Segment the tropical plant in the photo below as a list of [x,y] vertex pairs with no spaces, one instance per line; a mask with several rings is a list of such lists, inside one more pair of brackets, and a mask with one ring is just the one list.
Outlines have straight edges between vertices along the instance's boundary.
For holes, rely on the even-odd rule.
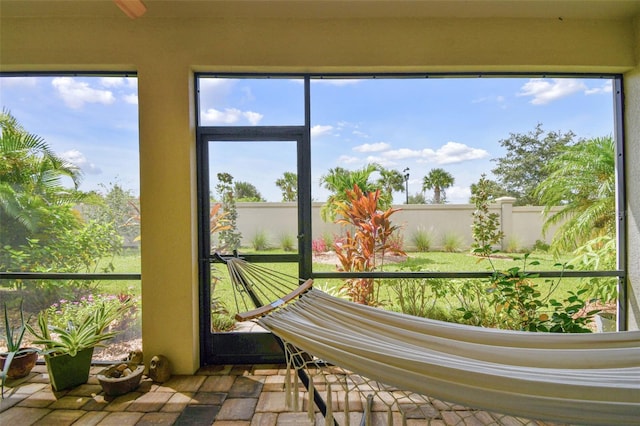
[[[391,224],[390,216],[400,210],[390,208],[385,211],[378,210],[379,190],[365,195],[356,184],[352,190],[346,190],[346,201],[337,203],[337,213],[341,218],[335,222],[346,227],[345,239],[333,245],[340,264],[337,270],[357,272],[372,271],[383,267],[385,254],[404,255],[406,254],[393,244],[393,235],[400,227]],[[374,280],[370,278],[355,278],[345,280],[345,286],[349,295],[354,302],[369,305],[378,305],[378,298],[374,286]]]
[[462,237],[458,234],[454,232],[447,232],[442,235],[442,250],[446,252],[458,252],[461,250],[462,242]]
[[543,211],[545,218],[543,232],[553,225],[559,225],[552,240],[552,248],[556,251],[572,251],[592,239],[608,235],[615,235],[616,220],[615,209],[615,144],[611,136],[580,141],[551,160],[546,169],[549,173],[548,177],[537,187],[535,193],[540,199],[545,207]]
[[37,327],[26,325],[29,330],[35,337],[33,344],[44,346],[44,353],[53,356],[69,354],[73,358],[82,350],[95,347],[104,346],[104,342],[116,336],[119,332],[108,330],[109,326],[126,312],[130,310],[134,302],[131,298],[117,304],[99,303],[93,312],[86,315],[83,319],[76,323],[69,321],[66,327],[54,327],[50,325],[48,312],[46,310],[39,312],[37,320]]
[[251,245],[255,251],[261,251],[265,250],[269,248],[268,236],[265,230],[257,230],[252,239],[251,240]]
[[413,233],[411,236],[411,240],[415,248],[419,252],[427,252],[430,250],[433,238],[431,232],[420,225]]
[[14,248],[25,243],[28,238],[42,232],[47,223],[54,220],[51,216],[57,216],[59,211],[51,212],[51,206],[57,206],[74,204],[82,200],[85,195],[73,189],[68,189],[62,185],[62,178],[69,177],[77,189],[81,177],[79,169],[55,154],[43,139],[24,130],[13,116],[5,108],[0,115],[0,221],[3,225],[0,229],[0,241]]
[[5,340],[7,348],[7,351],[1,354],[4,358],[4,362],[2,370],[0,373],[2,382],[1,383],[1,396],[4,397],[4,387],[6,378],[9,376],[9,371],[15,357],[31,353],[36,353],[39,351],[34,348],[23,348],[22,343],[26,330],[26,323],[24,318],[23,305],[21,300],[20,305],[20,322],[18,326],[12,326],[9,316],[7,305],[8,304],[4,303]]
[[[607,236],[598,237],[589,241],[574,251],[575,257],[571,259],[568,263],[579,270],[612,270],[616,269],[617,244],[615,237]],[[584,282],[581,288],[587,289],[586,295],[591,299],[598,300],[605,304],[616,300],[618,296],[617,279],[612,277],[591,277]]]
[[297,174],[290,172],[284,172],[283,177],[277,179],[275,183],[277,187],[281,189],[282,193],[282,202],[290,202],[297,201]]
[[397,170],[391,169],[387,169],[381,166],[380,165],[378,169],[380,176],[376,183],[381,192],[388,194],[392,198],[394,192],[400,192],[405,190],[405,182],[403,174]]
[[[325,204],[321,207],[320,214],[324,221],[333,221],[337,214],[338,204],[345,201],[347,198],[346,192],[353,189],[355,185],[365,194],[373,192],[379,189],[377,184],[369,181],[370,176],[375,172],[380,171],[382,167],[377,164],[368,164],[361,169],[352,171],[339,167],[334,169],[330,169],[328,174],[321,177],[320,182],[326,189],[332,192]],[[392,195],[386,192],[381,192],[378,197],[379,208],[384,209],[389,208],[392,203]]]
[[295,250],[295,238],[290,234],[285,234],[287,233],[280,235],[280,247],[286,252],[296,251]]
[[455,180],[451,174],[440,168],[436,168],[429,171],[429,172],[423,179],[423,190],[434,190],[433,204],[442,204],[446,202],[446,194],[445,190],[453,185]]
[[497,177],[499,185],[506,191],[508,195],[516,198],[516,205],[541,205],[539,197],[535,193],[536,187],[549,176],[549,171],[546,166],[569,146],[573,143],[574,134],[570,132],[562,134],[558,132],[545,132],[542,128],[542,124],[538,123],[534,130],[526,134],[511,133],[509,138],[498,141],[506,153],[504,157],[493,159],[498,165],[491,172]]
[[471,202],[475,205],[475,209],[472,215],[473,220],[472,227],[472,234],[474,241],[472,245],[473,252],[480,255],[487,256],[493,252],[493,246],[499,244],[504,236],[503,232],[500,229],[500,217],[497,213],[489,211],[490,189],[490,181],[486,179],[486,175],[482,174],[480,179],[476,185],[472,190]]
[[262,196],[258,190],[253,184],[246,182],[239,181],[234,183],[234,195],[235,199],[239,202],[264,202],[266,201]]
[[237,219],[238,215],[236,205],[236,200],[233,188],[233,177],[228,173],[218,173],[217,176],[219,182],[216,186],[216,190],[220,196],[223,211],[225,214],[225,220],[228,227],[220,230],[218,238],[220,243],[219,250],[224,250],[233,251],[239,249],[242,236],[237,227]]

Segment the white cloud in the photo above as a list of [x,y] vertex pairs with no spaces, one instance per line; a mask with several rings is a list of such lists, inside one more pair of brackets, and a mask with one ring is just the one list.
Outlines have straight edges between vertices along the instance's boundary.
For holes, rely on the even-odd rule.
[[460,203],[464,204],[468,203],[471,195],[470,187],[454,186],[446,189],[446,198],[448,203],[455,204],[460,204]]
[[361,162],[359,158],[351,156],[343,155],[342,155],[338,158],[337,162],[340,164],[355,164]]
[[135,94],[125,95],[123,98],[126,103],[137,105],[138,103],[138,95],[134,93]]
[[414,159],[422,163],[431,163],[440,165],[457,163],[484,158],[490,154],[485,150],[477,148],[470,147],[464,144],[456,142],[448,142],[437,150],[426,148],[421,150],[417,150],[405,148],[386,151],[379,156],[386,159],[382,161]]
[[382,142],[377,142],[379,143],[369,144],[364,144],[357,146],[356,145],[353,149],[354,151],[363,153],[370,152],[378,152],[387,150],[391,147],[388,143]]
[[52,84],[67,106],[74,109],[78,109],[83,107],[85,103],[100,103],[106,105],[111,104],[115,102],[115,97],[111,91],[91,88],[88,83],[77,81],[70,77],[57,77],[52,80]]
[[99,79],[100,83],[103,87],[121,87],[125,85],[125,79],[122,77],[103,77]]
[[66,161],[72,164],[77,167],[81,170],[86,174],[98,174],[102,173],[101,169],[93,163],[89,162],[84,154],[77,150],[72,150],[64,152],[60,156]]
[[246,111],[242,113],[244,117],[248,120],[251,125],[257,125],[261,120],[264,116],[261,114],[256,112],[250,111]]
[[227,108],[223,111],[218,110],[211,108],[205,111],[202,116],[203,118],[203,124],[208,125],[234,124],[244,118],[252,125],[258,124],[263,117],[263,115],[252,111],[242,111],[236,108]]
[[369,138],[369,135],[363,132],[358,130],[355,130],[351,133],[355,136],[363,138]]
[[599,87],[589,89],[585,90],[585,95],[603,94],[607,94],[612,93],[613,89],[611,80],[607,80]]
[[316,125],[311,127],[311,138],[316,137],[329,133],[332,129],[333,131],[333,126],[329,125]]
[[586,84],[577,79],[553,79],[547,80],[540,78],[531,79],[523,85],[517,96],[530,96],[533,98],[529,103],[536,105],[543,105],[578,92],[587,90]]
[[479,159],[487,157],[489,154],[485,149],[473,148],[461,143],[453,142],[448,142],[435,152],[434,161],[438,164],[447,164],[458,163],[466,161]]

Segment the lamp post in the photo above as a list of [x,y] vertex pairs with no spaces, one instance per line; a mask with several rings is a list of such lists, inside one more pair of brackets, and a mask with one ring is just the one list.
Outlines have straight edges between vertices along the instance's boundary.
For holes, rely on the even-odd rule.
[[403,170],[405,183],[406,199],[406,204],[409,204],[409,197],[408,184],[409,176],[410,176],[408,172],[410,170],[408,167]]

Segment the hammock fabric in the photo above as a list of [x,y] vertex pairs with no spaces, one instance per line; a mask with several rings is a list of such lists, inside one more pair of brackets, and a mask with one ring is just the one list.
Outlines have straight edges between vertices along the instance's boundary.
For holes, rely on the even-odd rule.
[[532,333],[480,328],[415,317],[355,304],[312,289],[293,302],[272,312],[257,321],[284,341],[323,360],[358,374],[399,388],[476,408],[524,417],[578,424],[640,424],[640,332],[581,334]]

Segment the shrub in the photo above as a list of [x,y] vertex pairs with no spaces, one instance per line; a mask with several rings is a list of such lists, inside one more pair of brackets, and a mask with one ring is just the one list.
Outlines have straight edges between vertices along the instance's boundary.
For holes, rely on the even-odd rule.
[[255,251],[261,251],[265,250],[269,248],[268,240],[268,236],[265,230],[258,230],[254,235],[251,241],[251,245]]
[[422,227],[418,227],[418,229],[413,233],[411,237],[411,241],[413,245],[418,252],[427,252],[430,250],[432,242],[432,235],[430,231],[425,229]]
[[445,233],[442,237],[442,247],[443,251],[448,252],[457,252],[461,251],[462,242],[462,238],[458,234],[452,233]]
[[295,240],[293,236],[289,234],[282,234],[280,237],[280,245],[283,250],[287,252],[294,251],[295,251]]
[[544,241],[542,240],[536,240],[533,246],[532,247],[532,251],[542,252],[545,253],[549,251],[550,249],[550,245]]
[[510,236],[512,237],[509,237],[506,244],[505,251],[508,253],[516,253],[521,252],[521,246],[520,242],[518,238],[514,236]]
[[119,308],[124,303],[129,300],[133,301],[130,308],[117,318],[110,326],[110,331],[114,331],[119,332],[116,340],[123,340],[132,334],[132,330],[140,320],[140,315],[139,298],[129,294],[122,293],[117,295],[90,295],[83,296],[76,300],[70,300],[62,299],[50,306],[46,311],[50,326],[66,329],[69,323],[78,324],[82,323],[85,318],[94,313],[96,309],[104,303],[106,309]]
[[327,247],[323,239],[316,239],[312,240],[312,252],[315,254],[325,253],[327,251]]

